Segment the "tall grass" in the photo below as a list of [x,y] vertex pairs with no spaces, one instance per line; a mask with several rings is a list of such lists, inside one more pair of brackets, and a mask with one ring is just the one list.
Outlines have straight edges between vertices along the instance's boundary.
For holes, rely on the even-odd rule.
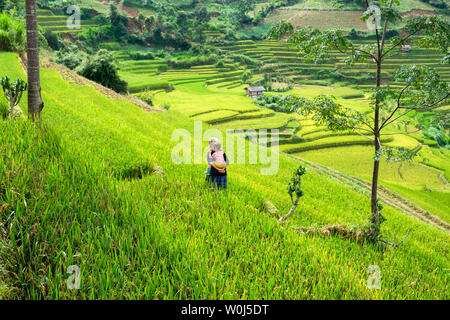
[[[269,200],[282,212],[288,212],[290,201],[284,187],[298,163],[281,155],[279,172],[274,176],[262,176],[259,170],[262,165],[232,165],[229,169],[229,190],[222,192],[212,192],[204,182],[203,172],[206,165],[177,165],[171,161],[171,151],[177,142],[170,140],[173,130],[181,128],[193,131],[191,120],[182,112],[175,110],[163,113],[148,113],[124,100],[108,98],[90,87],[70,85],[53,70],[42,69],[43,96],[46,103],[41,127],[22,121],[0,121],[0,199],[1,205],[0,224],[6,231],[0,247],[1,264],[9,273],[0,273],[0,291],[5,297],[35,299],[100,298],[157,299],[409,299],[420,298],[448,299],[448,234],[416,221],[391,208],[384,209],[387,220],[383,232],[392,237],[395,233],[404,234],[410,227],[415,231],[401,248],[384,255],[375,248],[335,238],[309,237],[283,227],[264,212],[264,201]],[[305,195],[291,224],[305,226],[342,223],[359,227],[365,222],[370,211],[367,199],[362,195],[326,178],[310,172],[304,179]],[[136,163],[156,164],[164,169],[164,178],[151,172],[136,179],[122,179],[119,173]],[[379,291],[366,288],[367,266],[377,264],[382,269],[382,287]],[[81,271],[81,286],[79,290],[67,289],[67,267],[78,265]],[[1,64],[0,72],[8,74],[8,70]],[[9,61],[8,66],[17,63],[17,57]]]

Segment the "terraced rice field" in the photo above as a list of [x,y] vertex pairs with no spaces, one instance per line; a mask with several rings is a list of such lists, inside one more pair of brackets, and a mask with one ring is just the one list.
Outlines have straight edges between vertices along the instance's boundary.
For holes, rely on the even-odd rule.
[[69,15],[65,15],[62,11],[56,14],[52,11],[47,9],[37,9],[37,15],[38,25],[44,28],[44,29],[52,31],[56,33],[77,33],[86,28],[92,27],[97,25],[93,20],[89,19],[81,19],[80,23],[81,25],[81,29],[69,29],[68,24],[68,19]]
[[[245,68],[236,64],[228,64],[221,69],[213,65],[197,66],[186,69],[171,69],[165,60],[160,59],[139,61],[129,60],[126,52],[115,52],[120,60],[120,76],[129,82],[130,91],[134,93],[151,90],[153,97],[153,102],[160,106],[164,105],[189,116],[192,120],[201,121],[221,130],[278,129],[280,133],[279,145],[280,151],[304,158],[365,179],[370,179],[372,147],[370,140],[350,132],[331,132],[310,119],[294,114],[277,113],[269,109],[257,107],[250,98],[246,97],[241,79]],[[349,69],[339,62],[340,56],[335,54],[331,62],[317,65],[302,62],[295,52],[284,44],[274,41],[240,41],[231,46],[222,48],[234,54],[244,54],[264,63],[263,68],[253,68],[253,79],[262,78],[265,72],[272,72],[293,80],[294,88],[288,92],[280,94],[294,94],[309,98],[322,94],[331,95],[341,104],[364,113],[370,111],[366,89],[370,87],[370,82],[362,82],[352,87],[324,86],[319,85],[321,80],[313,77],[313,72],[321,70],[339,70],[350,77],[358,77],[362,72],[373,73],[372,65],[358,64]],[[442,197],[448,198],[450,190],[448,186],[448,164],[449,154],[439,153],[425,161],[421,158],[407,164],[391,163],[383,163],[381,177],[382,182],[402,195],[413,198],[416,191],[418,200],[431,213],[444,217],[449,208],[449,202],[441,206]],[[390,60],[389,65],[392,69],[401,64],[421,63],[436,67],[445,79],[450,79],[450,67],[438,64],[441,58],[435,51],[414,48],[411,54],[399,55]],[[384,145],[402,147],[410,149],[422,147],[427,151],[423,137],[396,134],[382,137]],[[394,126],[391,133],[398,133],[399,129]],[[279,94],[268,91],[266,94]]]
[[[375,74],[375,68],[374,64],[368,63],[358,63],[350,67],[346,66],[342,61],[344,56],[337,52],[332,53],[330,60],[320,64],[315,64],[304,61],[298,57],[297,52],[285,43],[267,40],[263,41],[257,41],[247,40],[237,42],[235,45],[222,48],[234,53],[243,54],[258,60],[264,63],[265,67],[253,70],[254,75],[266,73],[270,73],[276,76],[280,76],[293,81],[298,84],[307,83],[313,83],[314,80],[319,81],[327,76],[320,77],[317,73],[322,70],[337,71],[343,76],[343,80],[354,82],[359,88],[366,89],[373,87]],[[383,74],[383,81],[386,82],[389,78],[389,72],[394,71],[400,64],[421,64],[436,68],[444,78],[450,80],[450,65],[439,64],[443,55],[434,50],[415,47],[413,46],[411,52],[407,54],[398,53],[385,62],[385,71]],[[370,44],[371,42],[362,40],[357,43],[364,44]]]
[[[250,98],[245,97],[243,86],[233,89],[224,89],[213,86],[204,87],[201,83],[179,85],[176,90],[169,93],[163,92],[157,93],[154,100],[157,105],[169,104],[171,108],[189,115],[194,120],[206,122],[221,130],[278,129],[280,133],[279,142],[280,151],[292,154],[368,180],[370,179],[372,161],[371,157],[373,149],[369,140],[349,132],[332,132],[308,119],[304,119],[297,115],[280,113],[255,107]],[[427,211],[440,217],[446,218],[450,203],[449,186],[445,176],[448,171],[448,154],[436,154],[426,165],[420,160],[404,163],[388,163],[383,161],[381,176],[382,184],[410,199],[416,199]],[[415,138],[402,135],[391,135],[383,138],[383,144],[393,146],[401,146],[412,149],[421,145]],[[344,88],[336,88],[334,92],[332,88],[307,87],[299,89],[295,89],[290,92],[308,97],[320,91],[329,91],[335,95],[353,93],[354,89],[345,92]],[[361,110],[365,99],[341,99]],[[425,151],[430,147],[423,146]]]
[[364,12],[357,10],[352,11],[348,10],[325,11],[327,12],[320,11],[288,9],[277,9],[266,20],[267,22],[276,23],[282,20],[288,21],[297,26],[315,26],[322,30],[328,30],[338,28],[342,30],[350,30],[353,28],[357,30],[367,30],[367,26],[360,18]]
[[154,60],[142,60],[138,61],[130,60],[126,60],[127,56],[124,52],[116,52],[117,57],[120,59],[120,69],[119,73],[121,77],[128,82],[130,92],[134,93],[149,90],[167,88],[188,83],[201,83],[205,85],[217,85],[222,88],[229,89],[241,85],[241,81],[244,69],[236,65],[228,64],[223,67],[218,67],[211,65],[194,66],[188,69],[169,69],[166,61],[158,59]]
[[[8,225],[7,236],[0,238],[1,263],[0,288],[4,282],[16,299],[337,299],[448,299],[448,232],[416,220],[394,208],[386,207],[383,212],[387,219],[382,233],[392,239],[395,234],[404,235],[411,228],[414,232],[399,249],[382,255],[378,248],[334,237],[309,236],[281,226],[265,210],[265,201],[270,201],[282,212],[287,212],[291,205],[285,187],[299,161],[281,154],[277,175],[261,175],[260,170],[264,165],[233,164],[229,170],[229,189],[223,192],[211,192],[204,183],[204,164],[180,165],[172,161],[172,151],[177,143],[171,139],[172,132],[181,128],[192,132],[192,117],[206,108],[219,111],[228,106],[239,114],[259,111],[239,88],[226,89],[194,83],[179,85],[173,92],[156,94],[157,104],[164,99],[173,105],[168,112],[147,112],[123,99],[107,97],[88,85],[75,85],[64,80],[56,70],[43,67],[41,71],[43,100],[47,102],[43,112],[43,126],[35,126],[27,121],[1,122],[0,178],[2,190],[1,224]],[[359,229],[366,222],[370,206],[365,196],[311,169],[304,179],[305,195],[289,226],[322,226],[332,224],[343,224]],[[0,74],[25,77],[16,54],[0,54]],[[163,168],[164,176],[154,173],[138,179],[121,179],[128,169],[144,165]],[[381,290],[371,290],[366,287],[369,265],[378,265],[383,272]],[[82,282],[79,290],[67,290],[67,269],[69,265],[79,265]],[[293,116],[276,114],[266,119]]]

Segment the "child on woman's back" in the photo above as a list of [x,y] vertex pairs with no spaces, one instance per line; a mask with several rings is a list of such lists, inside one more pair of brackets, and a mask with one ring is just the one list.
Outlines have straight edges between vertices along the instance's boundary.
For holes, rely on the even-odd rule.
[[224,152],[221,148],[221,144],[219,143],[215,143],[214,148],[214,153],[212,156],[214,160],[214,166],[220,169],[224,168],[226,166],[226,162],[224,156]]
[[211,171],[211,165],[214,161],[213,155],[212,155],[214,152],[214,146],[218,141],[218,139],[214,137],[213,137],[209,139],[209,145],[210,149],[208,152],[207,156],[208,168],[205,174],[209,175]]
[[222,169],[226,167],[226,163],[224,155],[224,151],[221,148],[221,144],[215,141],[212,145],[212,151],[211,149],[208,155],[208,164],[209,166],[205,174],[210,174],[212,165],[213,165],[218,169]]

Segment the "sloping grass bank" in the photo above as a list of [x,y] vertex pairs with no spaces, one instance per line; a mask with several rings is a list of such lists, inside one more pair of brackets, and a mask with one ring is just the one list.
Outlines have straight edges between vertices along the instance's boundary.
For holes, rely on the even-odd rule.
[[[419,298],[448,299],[448,235],[412,219],[393,209],[386,208],[384,212],[388,220],[382,228],[386,235],[403,234],[411,227],[414,231],[403,247],[384,255],[370,245],[363,246],[336,238],[308,237],[282,226],[264,212],[264,200],[270,200],[282,212],[287,212],[290,203],[284,187],[298,163],[284,156],[280,156],[280,169],[275,176],[261,176],[260,165],[231,165],[229,172],[229,190],[222,192],[212,192],[204,183],[202,174],[206,165],[177,165],[171,161],[172,148],[178,143],[170,139],[173,131],[182,128],[193,131],[192,121],[180,112],[148,113],[124,100],[109,99],[90,87],[69,85],[54,70],[42,69],[43,96],[46,102],[42,126],[33,127],[28,121],[0,122],[0,222],[4,230],[0,252],[2,267],[9,272],[0,274],[3,284],[3,297],[38,299],[86,298],[173,299],[226,299],[230,298],[249,299],[409,299]],[[305,196],[290,224],[306,226],[341,223],[359,227],[366,221],[369,210],[368,200],[363,196],[319,175],[308,173],[304,181]],[[158,165],[164,169],[164,177],[149,172],[140,179],[123,179],[122,171],[136,164]],[[366,286],[368,265],[379,265],[382,273],[382,290],[369,290]],[[81,284],[79,291],[67,289],[67,268],[72,265],[80,266]],[[6,75],[9,71],[2,63],[0,73]],[[8,65],[18,64],[16,56]]]

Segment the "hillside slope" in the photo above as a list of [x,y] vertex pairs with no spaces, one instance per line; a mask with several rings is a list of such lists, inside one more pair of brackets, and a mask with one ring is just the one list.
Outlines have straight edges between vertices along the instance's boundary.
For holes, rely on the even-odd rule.
[[[384,255],[376,248],[336,238],[310,237],[281,226],[264,212],[264,202],[269,199],[282,212],[287,212],[290,203],[284,187],[299,162],[281,155],[279,172],[274,176],[261,176],[258,165],[231,165],[229,172],[229,189],[224,192],[213,192],[205,185],[203,175],[205,165],[177,165],[171,161],[172,148],[178,143],[170,138],[175,129],[193,130],[192,121],[181,112],[147,112],[125,100],[106,97],[92,87],[67,83],[56,70],[44,68],[42,72],[42,89],[45,105],[42,127],[34,127],[28,122],[0,121],[0,206],[2,267],[11,272],[8,277],[0,273],[0,293],[5,297],[43,298],[50,299],[72,298],[223,299],[227,298],[256,299],[402,299],[427,298],[448,299],[449,235],[388,207],[383,211],[387,219],[382,231],[388,236],[403,235],[411,228],[414,232],[401,247]],[[368,198],[324,177],[309,171],[304,180],[305,195],[290,224],[306,226],[342,223],[359,227],[366,221],[369,211]],[[21,73],[18,56],[0,52],[0,74],[16,76]],[[369,265],[379,265],[382,273],[382,290],[369,290],[366,286]],[[73,291],[66,289],[67,267],[77,264],[81,271],[81,288]],[[156,164],[164,170],[164,177],[154,172]],[[144,176],[134,175],[137,169]]]

